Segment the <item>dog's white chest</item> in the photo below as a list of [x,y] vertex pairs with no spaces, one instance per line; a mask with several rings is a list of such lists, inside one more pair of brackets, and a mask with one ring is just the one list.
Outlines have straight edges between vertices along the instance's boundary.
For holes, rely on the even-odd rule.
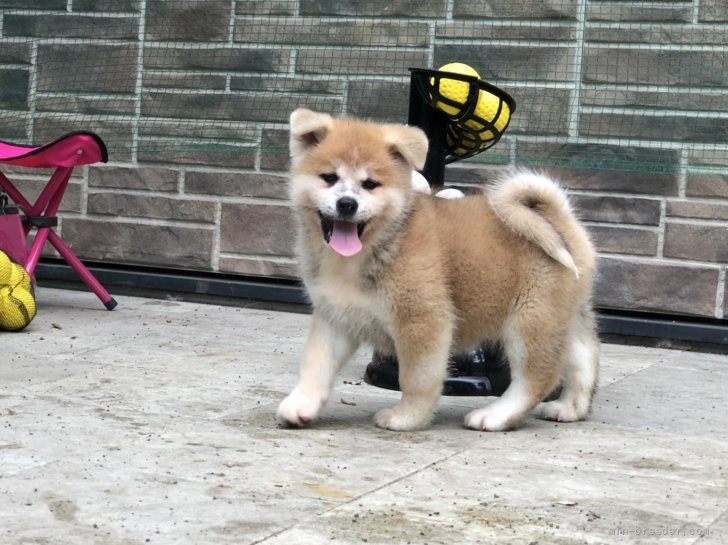
[[393,330],[390,307],[384,294],[375,289],[367,289],[360,286],[359,280],[351,277],[339,271],[339,275],[323,275],[307,285],[312,300],[318,312],[343,333],[363,343],[369,343],[386,352],[393,353]]

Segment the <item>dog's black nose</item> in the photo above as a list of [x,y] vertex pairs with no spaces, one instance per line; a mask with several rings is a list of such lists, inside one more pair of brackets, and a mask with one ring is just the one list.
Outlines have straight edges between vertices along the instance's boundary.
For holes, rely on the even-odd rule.
[[350,197],[342,197],[337,201],[336,206],[337,210],[339,214],[346,217],[351,216],[355,214],[358,208],[358,202],[354,199]]

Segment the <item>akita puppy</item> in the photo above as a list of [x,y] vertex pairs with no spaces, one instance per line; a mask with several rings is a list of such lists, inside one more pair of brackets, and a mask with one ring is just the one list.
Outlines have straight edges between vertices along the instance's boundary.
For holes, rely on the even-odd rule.
[[302,277],[314,308],[297,386],[280,404],[277,414],[281,423],[302,427],[315,420],[329,396],[337,372],[363,342],[399,359],[400,403],[375,414],[376,425],[393,430],[415,430],[428,426],[441,394],[449,355],[486,342],[501,342],[510,366],[512,381],[504,395],[485,407],[471,412],[464,418],[467,428],[495,431],[513,428],[561,383],[561,397],[537,407],[541,418],[572,422],[588,416],[598,374],[598,341],[590,299],[596,255],[586,233],[573,214],[564,192],[548,177],[523,170],[506,177],[482,193],[452,201],[414,192],[411,183],[413,169],[423,168],[429,144],[424,133],[416,127],[341,119],[299,108],[290,117],[292,168],[290,192],[297,220],[297,252]]

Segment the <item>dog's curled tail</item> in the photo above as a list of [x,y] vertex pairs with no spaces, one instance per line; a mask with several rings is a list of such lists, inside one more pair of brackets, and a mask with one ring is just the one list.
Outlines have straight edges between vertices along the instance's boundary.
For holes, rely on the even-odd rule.
[[488,191],[489,199],[495,211],[509,228],[539,246],[552,258],[574,272],[577,278],[584,272],[592,269],[595,259],[593,249],[586,232],[578,222],[572,210],[565,192],[558,184],[546,176],[522,169],[496,182]]

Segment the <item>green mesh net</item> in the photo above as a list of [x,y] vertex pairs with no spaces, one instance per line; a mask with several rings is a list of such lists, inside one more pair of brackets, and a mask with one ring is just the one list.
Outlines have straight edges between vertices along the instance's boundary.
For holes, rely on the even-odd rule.
[[296,107],[397,122],[407,122],[411,68],[436,68],[451,62],[467,63],[488,83],[506,91],[518,104],[504,137],[487,151],[464,161],[476,163],[668,172],[683,168],[728,169],[728,4],[723,0],[682,2],[567,0],[0,0],[0,140],[37,144],[74,129],[94,130],[105,139],[113,161],[164,162],[282,170],[287,154],[287,118]]

